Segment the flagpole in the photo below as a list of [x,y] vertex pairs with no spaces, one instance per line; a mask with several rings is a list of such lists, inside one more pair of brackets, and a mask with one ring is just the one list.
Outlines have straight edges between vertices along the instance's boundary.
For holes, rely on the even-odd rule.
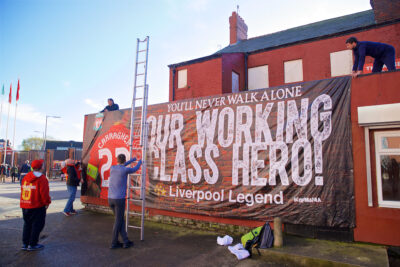
[[11,103],[9,103],[8,114],[6,130],[5,148],[4,151],[4,159],[3,164],[6,164],[6,156],[8,141],[7,143],[8,137],[8,132],[9,118]]
[[1,124],[2,116],[2,112],[4,97],[4,83],[3,85],[2,92],[1,101],[0,116],[0,132],[1,130]]
[[14,126],[13,141],[12,143],[13,147],[12,152],[11,167],[15,166],[14,165],[14,159],[15,147],[15,143],[16,125],[17,107],[18,102],[19,98],[19,94],[20,86],[19,80],[18,78],[18,83],[16,97],[15,111],[14,120]]
[[16,123],[17,107],[17,103],[16,101],[15,108],[14,125],[13,141],[12,143],[13,147],[12,152],[11,167],[15,166],[14,165],[14,159],[15,145],[15,141],[16,127]]
[[10,85],[10,94],[9,99],[8,114],[6,130],[6,136],[4,150],[4,159],[3,163],[5,166],[6,162],[6,158],[8,141],[8,132],[9,118],[11,103],[10,99],[11,100],[10,96],[11,96],[12,85]]

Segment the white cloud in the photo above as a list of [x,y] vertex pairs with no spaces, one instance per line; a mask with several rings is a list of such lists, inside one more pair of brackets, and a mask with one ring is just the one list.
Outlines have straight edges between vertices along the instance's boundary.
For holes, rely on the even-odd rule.
[[102,105],[98,103],[91,99],[87,98],[84,100],[85,104],[89,105],[91,107],[95,108],[96,110],[100,110],[102,109]]
[[[43,125],[45,124],[46,114],[43,113],[39,111],[31,105],[29,104],[19,104],[17,108],[17,121],[21,121],[39,124]],[[8,112],[9,106],[8,104],[3,104],[2,115],[2,120],[1,122],[3,126],[6,123],[7,119]],[[9,123],[14,120],[15,114],[15,104],[12,104],[12,105],[9,112],[10,116],[10,121]]]

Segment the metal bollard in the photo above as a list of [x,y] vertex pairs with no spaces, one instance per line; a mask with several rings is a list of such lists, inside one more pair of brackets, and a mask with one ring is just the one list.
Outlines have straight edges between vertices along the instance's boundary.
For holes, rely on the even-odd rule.
[[281,218],[277,217],[275,218],[274,219],[274,247],[282,247],[283,245],[282,227],[282,222]]

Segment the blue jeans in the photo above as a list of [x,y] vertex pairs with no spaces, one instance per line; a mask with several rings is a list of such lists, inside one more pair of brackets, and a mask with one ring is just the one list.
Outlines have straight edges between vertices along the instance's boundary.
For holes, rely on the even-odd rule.
[[64,212],[72,212],[73,210],[73,202],[74,202],[77,190],[77,186],[71,186],[67,185],[67,190],[69,194],[69,198],[64,209]]

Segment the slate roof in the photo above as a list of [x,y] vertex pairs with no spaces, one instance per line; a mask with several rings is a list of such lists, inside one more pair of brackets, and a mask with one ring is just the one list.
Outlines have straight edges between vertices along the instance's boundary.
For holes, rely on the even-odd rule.
[[376,25],[373,9],[364,11],[331,19],[321,21],[269,34],[248,39],[226,47],[209,56],[169,65],[169,67],[176,67],[204,61],[221,56],[222,54],[229,53],[248,53],[259,52],[293,44],[319,39],[321,39],[336,35],[349,33]]
[[250,53],[256,51],[272,49],[281,46],[295,43],[331,35],[336,35],[339,33],[344,33],[376,24],[373,9],[356,13],[322,21],[301,26],[261,36],[241,41],[233,45],[230,45],[216,52],[215,54],[246,52]]

